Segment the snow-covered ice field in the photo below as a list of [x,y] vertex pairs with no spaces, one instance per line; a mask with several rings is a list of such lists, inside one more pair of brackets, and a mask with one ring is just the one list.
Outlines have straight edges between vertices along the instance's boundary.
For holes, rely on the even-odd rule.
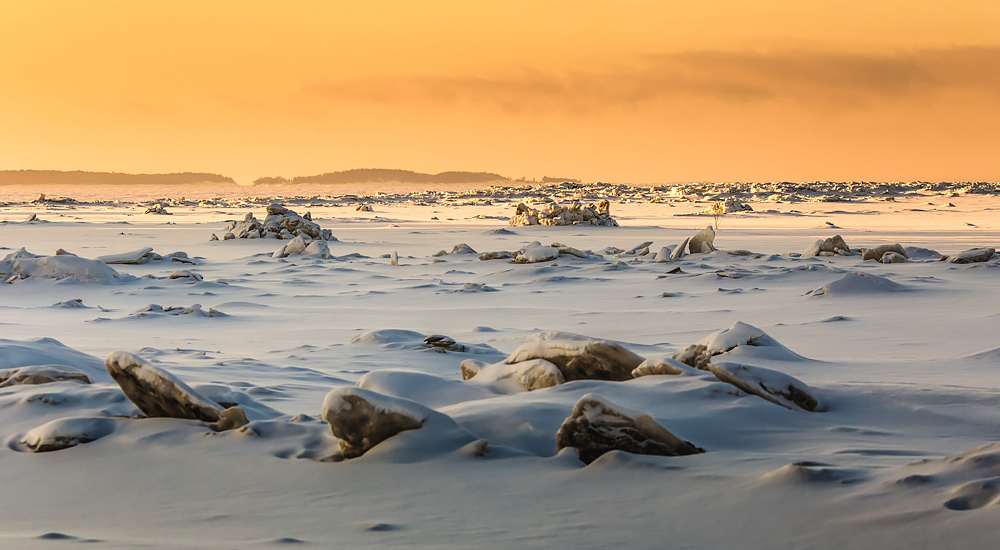
[[[962,265],[938,259],[967,249],[1000,245],[1000,195],[902,192],[894,200],[750,202],[755,211],[722,216],[712,251],[657,263],[656,254],[714,223],[706,202],[609,199],[618,227],[564,226],[506,227],[518,199],[465,201],[369,200],[373,212],[355,210],[353,200],[287,199],[283,204],[333,232],[329,257],[272,255],[286,241],[260,239],[208,240],[250,212],[262,220],[268,200],[166,204],[171,215],[143,214],[147,203],[33,203],[9,191],[0,212],[0,259],[23,248],[34,255],[53,255],[58,248],[87,259],[149,248],[163,256],[181,250],[195,263],[169,260],[109,265],[122,277],[89,282],[45,277],[45,266],[0,286],[0,370],[57,364],[85,373],[94,383],[0,384],[0,548],[64,548],[88,540],[103,548],[473,548],[994,548],[1000,493],[1000,259]],[[605,339],[647,359],[672,356],[739,321],[768,335],[711,359],[762,368],[765,377],[787,375],[806,385],[819,404],[815,411],[787,409],[695,369],[622,381],[574,380],[529,392],[487,369],[463,381],[462,360],[496,364],[523,345]],[[556,432],[586,393],[644,415],[706,453],[671,457],[609,452],[586,466],[572,447],[557,451]],[[212,401],[241,406],[251,424],[216,433],[197,420],[143,418],[104,369],[106,356],[126,351],[175,376]],[[359,457],[336,462],[339,445],[320,411],[328,391],[357,385],[390,398],[406,398],[431,409],[423,426],[391,437]],[[885,265],[858,255],[798,257],[817,240],[840,234],[852,250],[899,242],[911,258]],[[534,242],[563,244],[584,253],[536,263],[478,259],[485,252],[515,252]],[[94,440],[52,452],[31,452],[31,442],[61,434]],[[457,342],[449,350],[424,344],[429,335],[445,335]],[[476,253],[446,253],[463,242]],[[648,255],[629,251],[650,240]]]

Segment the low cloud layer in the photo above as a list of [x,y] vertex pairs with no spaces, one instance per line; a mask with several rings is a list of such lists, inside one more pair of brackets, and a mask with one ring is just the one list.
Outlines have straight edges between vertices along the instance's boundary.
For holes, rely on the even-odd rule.
[[701,99],[737,104],[784,101],[826,110],[875,108],[887,101],[935,101],[948,94],[974,95],[991,102],[1000,100],[1000,47],[964,47],[875,54],[795,50],[767,52],[691,51],[646,56],[615,66],[578,68],[564,72],[524,71],[507,75],[409,76],[321,82],[308,86],[306,91],[326,99],[405,106],[424,105],[491,107],[510,112],[532,112],[556,109],[575,113],[600,112],[612,108],[629,108],[655,102],[673,103]]

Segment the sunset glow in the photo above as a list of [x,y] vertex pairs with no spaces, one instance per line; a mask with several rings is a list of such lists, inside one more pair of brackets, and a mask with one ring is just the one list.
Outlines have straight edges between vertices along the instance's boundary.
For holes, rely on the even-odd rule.
[[633,1],[621,2],[512,0],[489,3],[446,0],[395,2],[8,2],[0,14],[0,169],[99,170],[137,172],[204,171],[231,175],[243,184],[264,175],[295,176],[361,167],[391,167],[433,172],[448,170],[494,171],[511,177],[554,175],[609,181],[880,179],[998,179],[996,127],[1000,124],[1000,4],[985,2],[925,2]]

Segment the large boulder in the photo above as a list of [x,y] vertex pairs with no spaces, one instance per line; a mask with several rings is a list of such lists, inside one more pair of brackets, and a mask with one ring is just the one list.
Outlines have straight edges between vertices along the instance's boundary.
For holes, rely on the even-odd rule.
[[990,260],[995,253],[995,249],[990,247],[984,247],[980,248],[969,249],[954,255],[948,256],[945,260],[952,263],[962,264],[973,263],[982,263]]
[[508,365],[538,359],[543,359],[554,364],[561,372],[566,381],[581,380],[599,380],[622,381],[631,379],[633,371],[644,359],[615,342],[596,340],[540,340],[526,343],[515,350],[504,362]]
[[571,416],[564,421],[557,433],[557,449],[576,448],[581,461],[589,464],[605,453],[616,450],[637,454],[667,456],[681,456],[706,452],[689,442],[680,439],[646,414],[621,408],[594,394],[586,394],[575,405]]
[[105,360],[106,369],[128,398],[148,417],[162,417],[197,420],[216,424],[211,426],[218,431],[235,428],[247,424],[247,419],[240,409],[224,413],[223,407],[203,396],[169,373],[158,368],[127,352],[113,352]]
[[731,384],[747,393],[756,395],[780,406],[793,410],[797,408],[808,411],[815,411],[818,406],[818,400],[809,386],[793,377],[773,370],[734,363],[718,362],[709,365],[709,369],[720,381]]
[[715,251],[714,241],[716,234],[712,226],[707,226],[705,229],[697,233],[689,239],[688,244],[689,252],[693,254],[702,253],[706,253]]
[[334,435],[340,440],[340,450],[346,459],[358,457],[385,440],[403,431],[420,428],[433,411],[415,402],[404,399],[391,397],[356,387],[340,387],[329,392],[323,402],[321,415],[324,421],[328,422]]

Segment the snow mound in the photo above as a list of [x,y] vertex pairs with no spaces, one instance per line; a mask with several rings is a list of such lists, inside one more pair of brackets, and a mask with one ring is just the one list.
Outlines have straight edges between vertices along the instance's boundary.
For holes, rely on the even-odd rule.
[[876,275],[860,272],[852,272],[844,275],[835,281],[826,284],[816,289],[808,291],[806,295],[818,296],[831,295],[849,295],[868,294],[903,291],[908,289],[903,285],[895,282],[887,278]]
[[31,253],[22,248],[17,251],[6,256],[0,263],[0,278],[9,283],[20,279],[35,278],[41,278],[65,280],[73,280],[85,283],[98,284],[111,284],[133,279],[131,276],[121,274],[101,261],[82,258],[74,255],[39,256]]
[[[704,352],[710,357],[725,355],[729,357],[751,357],[776,360],[801,360],[806,359],[786,347],[759,328],[737,320],[730,328],[714,332],[696,343],[695,346],[704,346]],[[696,366],[677,356],[673,357],[691,366]]]
[[461,367],[464,378],[474,384],[486,386],[499,393],[513,393],[523,391],[532,391],[552,387],[566,382],[563,374],[557,365],[544,359],[531,359],[514,363],[502,362],[490,365],[481,365],[471,360],[462,361]]
[[32,366],[59,367],[65,367],[83,372],[91,379],[97,381],[108,381],[109,377],[104,365],[100,359],[73,349],[52,338],[42,338],[35,340],[18,340],[0,339],[0,369],[9,370]]
[[21,438],[20,443],[27,448],[36,453],[48,452],[60,450],[91,442],[113,433],[115,429],[115,422],[109,418],[79,417],[74,417],[55,420],[33,429],[28,432]]

